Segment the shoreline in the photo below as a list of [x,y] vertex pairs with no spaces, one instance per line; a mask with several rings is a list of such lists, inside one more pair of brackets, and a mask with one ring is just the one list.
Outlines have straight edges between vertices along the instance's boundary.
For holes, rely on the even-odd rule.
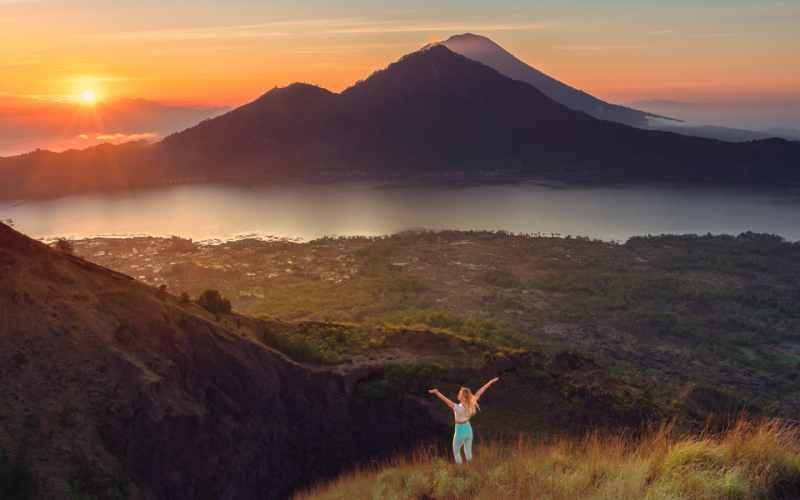
[[217,246],[232,243],[285,243],[303,245],[326,239],[339,240],[361,239],[366,240],[377,240],[410,234],[431,235],[451,233],[472,234],[506,234],[512,237],[570,240],[598,242],[609,244],[624,244],[631,239],[653,237],[701,238],[708,237],[726,237],[737,238],[747,234],[778,237],[786,243],[793,244],[800,243],[800,239],[793,240],[777,234],[754,231],[744,231],[736,233],[714,232],[703,233],[697,232],[665,232],[646,234],[634,234],[624,240],[597,238],[591,236],[567,234],[556,232],[513,232],[500,229],[496,230],[436,229],[416,228],[391,233],[370,235],[366,234],[348,235],[326,235],[315,238],[290,237],[261,233],[248,232],[227,237],[209,237],[197,239],[174,235],[147,234],[143,233],[120,234],[64,235],[37,237],[33,238],[48,245],[62,238],[73,242],[84,242],[110,240],[132,240],[141,239],[164,240],[176,239],[190,241],[197,246]]

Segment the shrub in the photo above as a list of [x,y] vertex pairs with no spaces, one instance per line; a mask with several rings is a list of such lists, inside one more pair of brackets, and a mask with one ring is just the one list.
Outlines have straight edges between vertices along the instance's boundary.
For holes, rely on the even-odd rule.
[[180,298],[180,302],[184,304],[187,304],[191,302],[191,301],[190,297],[188,293],[184,291],[181,295]]
[[222,296],[219,291],[211,289],[207,289],[197,298],[197,304],[213,314],[230,314],[232,309],[230,301]]

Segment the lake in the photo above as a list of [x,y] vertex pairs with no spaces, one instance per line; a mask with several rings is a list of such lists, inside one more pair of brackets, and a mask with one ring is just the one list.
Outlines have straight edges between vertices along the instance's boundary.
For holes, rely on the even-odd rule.
[[0,202],[0,220],[13,219],[17,229],[35,238],[146,235],[177,235],[197,240],[238,238],[247,235],[269,236],[307,240],[327,235],[382,235],[409,229],[466,229],[505,230],[517,233],[556,233],[620,241],[634,235],[670,233],[718,233],[737,234],[744,231],[774,233],[793,241],[800,240],[800,199],[797,194],[714,189],[651,187],[548,187],[534,184],[463,187],[383,187],[364,184],[319,185],[225,186],[193,185],[126,193],[76,196],[47,201],[32,201],[12,204]]

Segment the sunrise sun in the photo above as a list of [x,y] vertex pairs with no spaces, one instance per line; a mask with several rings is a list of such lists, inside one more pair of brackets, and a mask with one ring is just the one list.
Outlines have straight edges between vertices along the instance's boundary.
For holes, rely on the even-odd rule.
[[85,105],[90,106],[96,104],[99,99],[97,94],[94,90],[86,89],[81,92],[80,97],[80,102]]

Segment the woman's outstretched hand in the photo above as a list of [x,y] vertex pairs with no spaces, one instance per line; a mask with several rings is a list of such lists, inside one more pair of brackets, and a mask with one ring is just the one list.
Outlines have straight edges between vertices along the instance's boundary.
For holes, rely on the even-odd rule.
[[435,396],[449,407],[452,408],[456,405],[454,403],[442,394],[441,393],[438,389],[434,388],[428,390],[428,393],[435,395]]
[[498,381],[499,381],[499,377],[495,377],[482,386],[475,394],[476,399],[480,399],[480,398],[487,389],[492,385]]

